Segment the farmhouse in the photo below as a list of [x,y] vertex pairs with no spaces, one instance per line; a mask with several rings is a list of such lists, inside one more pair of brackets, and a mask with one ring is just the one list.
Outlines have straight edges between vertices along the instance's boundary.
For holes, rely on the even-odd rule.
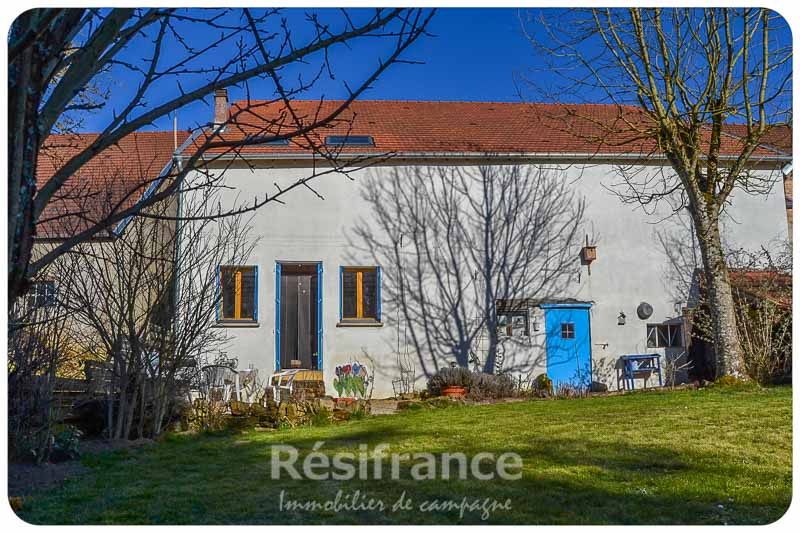
[[[250,222],[259,239],[246,264],[219,265],[220,300],[215,326],[229,330],[229,352],[243,366],[269,373],[298,368],[322,380],[330,395],[338,375],[351,366],[366,367],[377,397],[392,396],[404,387],[424,384],[425,373],[457,361],[458,346],[445,346],[439,354],[413,336],[434,335],[424,323],[448,327],[437,315],[408,317],[400,301],[398,264],[375,252],[374,241],[364,240],[366,227],[376,239],[397,243],[401,256],[414,253],[411,234],[388,235],[371,191],[381,182],[400,177],[398,195],[420,185],[405,175],[420,178],[419,169],[452,169],[475,174],[488,167],[535,168],[562,182],[584,205],[581,225],[560,268],[559,291],[523,288],[506,301],[497,301],[498,336],[512,338],[492,366],[526,380],[545,372],[556,382],[601,382],[612,388],[622,387],[621,355],[657,353],[663,365],[687,356],[683,310],[690,287],[680,272],[695,271],[682,262],[692,242],[690,221],[678,204],[666,201],[644,207],[624,202],[618,193],[620,173],[652,176],[669,171],[665,160],[651,144],[624,139],[621,126],[640,119],[637,109],[612,106],[466,102],[356,101],[336,122],[309,135],[286,140],[279,138],[304,118],[332,111],[340,102],[295,101],[290,112],[279,102],[228,102],[226,91],[217,91],[213,132],[226,142],[265,133],[272,141],[228,152],[220,149],[195,179],[224,174],[224,184],[215,200],[230,210],[285,188],[315,173],[320,177],[282,197],[283,202],[253,212]],[[767,196],[736,191],[723,221],[724,241],[729,249],[777,248],[789,239],[782,171],[791,161],[791,152],[767,145],[758,150],[752,172],[775,181]],[[472,338],[469,363],[480,368],[485,362],[488,331]],[[726,145],[733,155],[739,139],[730,132]],[[202,135],[187,144],[186,151],[202,141]],[[438,269],[434,258],[429,271]]]
[[[211,325],[228,336],[226,356],[264,376],[290,371],[299,379],[323,384],[327,394],[334,394],[346,374],[357,373],[371,385],[373,397],[385,397],[424,387],[426,375],[451,363],[507,372],[524,382],[546,372],[557,385],[601,383],[612,389],[625,387],[622,356],[653,353],[662,367],[685,367],[688,350],[684,308],[690,305],[691,278],[699,261],[693,251],[691,222],[677,195],[644,206],[625,197],[625,179],[654,179],[672,170],[653,144],[624,137],[624,126],[643,120],[638,109],[606,105],[572,105],[476,102],[357,101],[325,128],[287,138],[305,122],[331,111],[342,102],[294,101],[290,111],[282,102],[228,102],[226,90],[216,92],[213,123],[192,135],[155,132],[132,137],[102,170],[117,189],[133,174],[132,184],[141,184],[142,172],[149,176],[147,184],[119,192],[121,205],[153,191],[172,166],[186,161],[197,147],[219,139],[221,147],[207,151],[177,203],[214,202],[223,212],[245,208],[284,189],[279,201],[248,213],[246,219],[256,241],[247,259],[240,264],[215,264],[219,299]],[[486,290],[480,274],[441,258],[444,248],[421,253],[413,229],[385,209],[375,191],[389,182],[398,187],[389,198],[410,194],[448,198],[446,177],[482,178],[463,187],[467,198],[482,198],[476,183],[495,184],[494,169],[509,169],[543,185],[527,200],[534,203],[554,191],[574,209],[551,218],[559,226],[524,228],[550,237],[525,260],[538,265],[530,280],[494,300],[495,328],[482,326],[478,308]],[[735,190],[722,222],[724,244],[731,250],[779,249],[790,239],[784,183],[790,184],[791,143],[780,137],[758,149],[750,172],[773,183],[767,195]],[[434,307],[409,309],[408,290],[450,295],[463,308],[453,315],[480,324],[473,328],[450,318],[441,299],[431,298]],[[403,285],[409,273],[399,267],[422,257],[425,277],[416,288]],[[733,126],[725,135],[723,160],[734,155],[739,141]],[[264,142],[230,150],[224,144],[263,135]],[[192,186],[211,177],[220,180],[212,193]],[[460,284],[441,279],[466,272],[471,281]],[[430,212],[417,221],[439,231]],[[51,222],[42,234],[57,242]],[[396,250],[396,262],[376,242]],[[57,291],[52,279],[39,292]],[[550,283],[537,283],[537,276],[548,277]],[[177,291],[191,280],[180,280]]]

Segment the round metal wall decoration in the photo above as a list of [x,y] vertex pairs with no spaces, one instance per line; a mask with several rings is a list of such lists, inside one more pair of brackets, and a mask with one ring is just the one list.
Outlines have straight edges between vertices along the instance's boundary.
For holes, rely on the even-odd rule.
[[637,314],[639,318],[643,320],[648,318],[653,314],[653,309],[651,305],[645,302],[641,302],[637,308]]

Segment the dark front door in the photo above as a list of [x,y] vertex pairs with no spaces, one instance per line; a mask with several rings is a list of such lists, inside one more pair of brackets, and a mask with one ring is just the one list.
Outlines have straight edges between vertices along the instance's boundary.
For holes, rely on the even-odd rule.
[[292,368],[291,360],[300,360],[300,368],[317,369],[317,326],[318,312],[317,285],[318,281],[316,269],[314,265],[309,266],[305,265],[295,266],[283,264],[280,273],[280,368],[287,369]]

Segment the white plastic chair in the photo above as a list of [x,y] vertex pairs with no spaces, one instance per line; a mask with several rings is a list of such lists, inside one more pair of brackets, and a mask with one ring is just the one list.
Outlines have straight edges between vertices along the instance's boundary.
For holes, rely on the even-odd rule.
[[272,374],[269,381],[269,385],[272,389],[275,403],[280,403],[281,391],[288,391],[290,397],[293,391],[293,383],[296,376],[302,370],[298,369],[291,369],[278,372]]

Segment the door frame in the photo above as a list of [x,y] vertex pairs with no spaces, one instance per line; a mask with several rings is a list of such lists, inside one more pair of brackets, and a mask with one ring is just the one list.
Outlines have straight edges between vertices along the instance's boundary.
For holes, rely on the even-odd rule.
[[323,315],[322,311],[323,307],[323,261],[297,261],[275,260],[275,285],[276,289],[275,298],[275,333],[274,337],[275,345],[275,371],[280,371],[281,367],[280,360],[281,356],[280,349],[280,325],[281,315],[280,311],[281,297],[281,285],[282,265],[315,265],[317,278],[317,370],[321,372],[323,369]]
[[587,315],[587,321],[588,333],[587,337],[589,360],[589,371],[590,369],[589,382],[591,387],[593,372],[592,330],[591,310],[594,304],[590,302],[573,302],[569,303],[543,303],[538,306],[544,311],[545,317],[545,354],[549,361],[547,342],[547,309],[582,309],[586,311]]

